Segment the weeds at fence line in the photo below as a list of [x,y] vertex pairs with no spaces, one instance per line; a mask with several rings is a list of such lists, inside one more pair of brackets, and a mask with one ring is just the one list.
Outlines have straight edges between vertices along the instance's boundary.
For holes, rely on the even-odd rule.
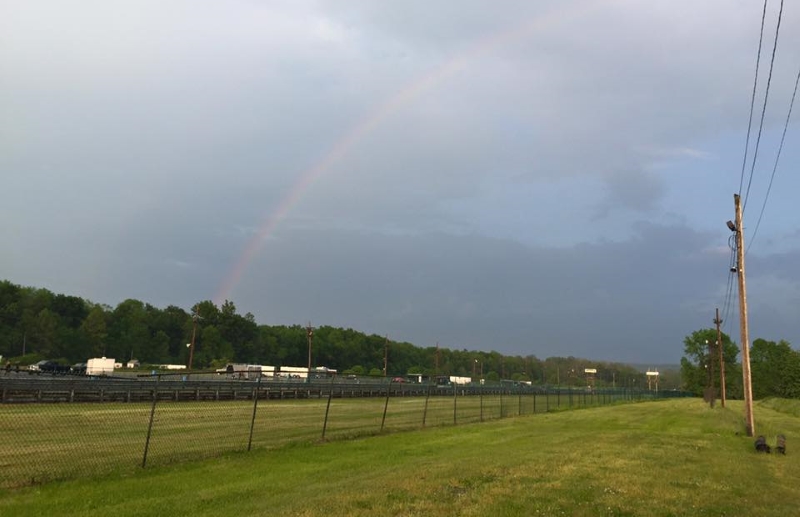
[[[603,388],[580,394],[575,388],[498,384],[445,385],[392,382],[388,379],[346,379],[278,380],[260,376],[250,379],[221,379],[199,374],[161,374],[140,378],[1,378],[3,417],[0,422],[0,487],[10,488],[55,480],[91,476],[217,456],[228,452],[278,448],[292,443],[345,439],[430,426],[457,425],[553,410],[571,409],[680,395],[676,392],[641,392],[636,390]],[[562,393],[568,394],[569,406],[562,408]],[[507,402],[516,394],[517,404]]]

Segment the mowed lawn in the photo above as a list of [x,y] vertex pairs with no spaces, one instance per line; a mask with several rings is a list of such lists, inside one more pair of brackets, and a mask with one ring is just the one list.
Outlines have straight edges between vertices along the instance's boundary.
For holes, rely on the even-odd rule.
[[546,412],[552,408],[565,408],[614,402],[611,396],[579,397],[494,394],[482,396],[391,397],[337,398],[328,406],[328,399],[261,400],[257,407],[250,401],[159,402],[153,416],[153,425],[147,441],[152,402],[127,403],[11,404],[3,406],[0,421],[0,488],[12,488],[114,473],[125,474],[134,472],[145,464],[148,468],[215,457],[249,449],[276,449],[292,444],[352,439],[381,433],[457,424],[461,425],[504,417]]
[[244,454],[234,453],[215,459],[89,479],[61,482],[0,492],[0,515],[215,515],[353,515],[358,516],[553,515],[727,515],[792,516],[800,512],[800,467],[794,447],[800,443],[800,417],[791,405],[773,401],[755,406],[757,433],[764,434],[773,446],[778,432],[787,436],[788,455],[754,453],[753,439],[744,435],[742,402],[730,401],[727,408],[710,409],[698,399],[676,399],[516,417],[454,427],[442,427],[325,443],[304,443]]

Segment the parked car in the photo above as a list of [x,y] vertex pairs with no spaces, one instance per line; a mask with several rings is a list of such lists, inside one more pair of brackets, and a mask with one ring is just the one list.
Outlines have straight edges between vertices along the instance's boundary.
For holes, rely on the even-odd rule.
[[29,371],[41,371],[42,367],[50,363],[52,361],[46,360],[41,360],[34,364],[29,365],[28,368]]
[[45,361],[44,364],[39,364],[39,370],[43,373],[62,375],[70,373],[70,367],[66,365],[62,365],[54,361]]

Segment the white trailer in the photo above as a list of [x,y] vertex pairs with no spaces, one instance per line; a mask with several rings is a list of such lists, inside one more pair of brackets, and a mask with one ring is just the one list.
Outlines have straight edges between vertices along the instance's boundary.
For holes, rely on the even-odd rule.
[[449,379],[452,384],[458,384],[460,385],[465,384],[469,384],[472,382],[472,378],[470,377],[456,376],[450,376]]
[[95,376],[102,375],[109,375],[114,373],[115,359],[102,357],[103,358],[92,358],[87,361],[86,374]]
[[240,363],[230,363],[224,368],[217,369],[216,372],[221,375],[227,375],[232,378],[247,379],[257,379],[262,376],[274,377],[276,367],[272,366],[256,365]]
[[308,378],[308,368],[303,367],[280,366],[279,373],[280,377],[287,378],[300,378],[304,379]]

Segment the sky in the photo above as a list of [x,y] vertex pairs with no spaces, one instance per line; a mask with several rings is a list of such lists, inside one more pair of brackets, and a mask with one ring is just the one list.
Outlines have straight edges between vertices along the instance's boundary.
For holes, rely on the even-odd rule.
[[763,3],[743,0],[459,1],[152,0],[89,1],[0,0],[0,278],[113,306],[128,298],[188,309],[199,300],[229,301],[262,324],[311,324],[350,328],[420,345],[545,357],[562,356],[639,363],[678,363],[687,334],[712,326],[715,307],[723,311],[723,330],[739,342],[738,299],[729,293],[731,249],[726,221],[734,218],[734,192],[745,198],[744,229],[750,336],[800,345],[800,234],[793,197],[800,187],[800,127],[793,113],[770,193],[766,196],[800,63],[800,8],[789,2],[783,10],[757,160],[753,160],[780,2],[768,2],[749,152],[744,160]]

